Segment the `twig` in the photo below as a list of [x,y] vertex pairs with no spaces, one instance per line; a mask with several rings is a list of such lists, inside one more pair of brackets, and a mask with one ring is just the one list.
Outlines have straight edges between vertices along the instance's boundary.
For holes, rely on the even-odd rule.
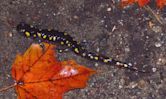
[[147,5],[148,6],[144,6],[143,8],[152,14],[155,18],[160,24],[163,24],[162,20],[161,22],[161,17],[158,15]]
[[2,92],[14,87],[18,84],[15,83],[13,84],[0,89],[0,92]]

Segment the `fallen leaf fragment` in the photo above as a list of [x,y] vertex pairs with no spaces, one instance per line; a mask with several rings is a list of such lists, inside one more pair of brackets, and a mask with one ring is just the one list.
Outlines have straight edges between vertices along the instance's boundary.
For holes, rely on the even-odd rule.
[[150,0],[137,0],[139,6],[142,7],[148,4]]
[[[142,7],[148,4],[151,0],[121,0],[121,3],[122,7],[133,4],[134,3],[138,3],[139,6]],[[160,9],[164,7],[165,5],[166,7],[166,0],[156,0],[156,3],[157,7],[161,8]]]
[[139,6],[142,7],[146,5],[147,5],[147,2],[148,4],[150,0],[122,0],[121,3],[122,1],[122,5],[123,7],[134,3],[138,3]]
[[54,47],[55,46],[51,45],[45,43],[45,49],[41,48],[38,44],[34,44],[22,55],[17,55],[17,56],[12,66],[12,76],[16,83],[16,84],[15,88],[17,93],[18,99],[62,99],[64,93],[70,90],[77,88],[84,88],[86,85],[86,81],[88,80],[89,76],[95,73],[95,71],[91,69],[85,67],[78,64],[73,60],[60,62],[54,57],[55,53],[53,49]]
[[160,8],[164,8],[162,7],[166,6],[166,0],[157,0],[157,2],[156,2],[158,7]]

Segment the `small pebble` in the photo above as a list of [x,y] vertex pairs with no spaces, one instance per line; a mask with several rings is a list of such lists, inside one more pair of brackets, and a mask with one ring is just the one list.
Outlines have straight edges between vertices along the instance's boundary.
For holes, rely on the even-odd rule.
[[107,11],[111,11],[111,8],[107,8]]
[[122,89],[124,87],[121,85],[119,85],[119,89]]
[[158,33],[162,31],[161,27],[159,26],[153,26],[152,29],[154,32]]
[[75,15],[72,17],[75,19],[79,19],[79,17]]
[[9,33],[9,37],[12,37],[14,35],[11,33]]
[[112,29],[112,33],[113,32],[118,28],[114,25]]
[[95,67],[98,67],[99,64],[97,63],[95,63]]
[[99,52],[100,50],[100,48],[98,48],[97,47],[96,52]]
[[144,80],[140,80],[138,83],[138,87],[141,88],[145,88],[146,86],[146,82]]
[[161,47],[163,45],[159,42],[156,42],[155,45],[157,47]]
[[152,71],[155,72],[157,71],[157,68],[152,68]]
[[127,46],[125,49],[125,52],[129,52],[130,50],[129,46],[128,48]]

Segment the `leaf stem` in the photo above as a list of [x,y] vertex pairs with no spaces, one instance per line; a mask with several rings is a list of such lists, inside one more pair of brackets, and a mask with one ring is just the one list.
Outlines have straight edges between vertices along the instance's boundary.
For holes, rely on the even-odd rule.
[[2,92],[14,87],[18,84],[15,83],[13,84],[0,89],[0,92]]
[[162,20],[161,22],[161,17],[158,15],[147,5],[148,6],[144,6],[143,8],[152,14],[155,18],[160,24],[163,24]]

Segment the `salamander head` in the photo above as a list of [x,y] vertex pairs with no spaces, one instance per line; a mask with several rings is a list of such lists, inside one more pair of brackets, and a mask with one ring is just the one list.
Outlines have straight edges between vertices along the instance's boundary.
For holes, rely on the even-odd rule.
[[20,22],[17,26],[16,30],[21,34],[19,35],[22,35],[28,38],[34,36],[35,32],[36,29],[32,27],[28,24],[27,24],[24,22]]

